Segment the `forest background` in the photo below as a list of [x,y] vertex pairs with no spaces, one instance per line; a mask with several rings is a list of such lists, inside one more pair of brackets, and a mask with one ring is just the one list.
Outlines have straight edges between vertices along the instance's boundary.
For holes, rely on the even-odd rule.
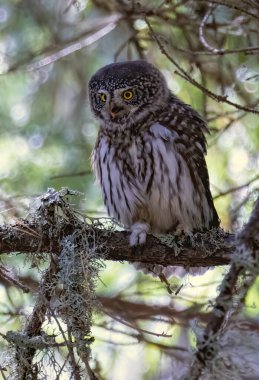
[[[215,205],[227,235],[218,235],[212,238],[225,241],[233,233],[244,243],[246,236],[240,232],[249,219],[259,194],[259,109],[259,3],[252,0],[193,1],[189,0],[155,1],[89,1],[1,0],[0,7],[0,135],[0,222],[18,226],[24,231],[24,220],[37,221],[48,216],[50,204],[59,210],[52,222],[64,223],[64,216],[75,224],[80,220],[113,234],[114,229],[121,229],[108,220],[99,188],[95,183],[91,169],[90,157],[98,132],[98,124],[90,112],[87,90],[88,79],[99,68],[111,62],[136,59],[146,59],[156,65],[163,73],[171,90],[205,117],[209,126],[207,162]],[[19,378],[54,379],[86,378],[134,380],[178,379],[199,364],[191,364],[205,327],[215,310],[215,299],[224,286],[223,278],[229,272],[229,265],[216,266],[201,276],[170,279],[170,285],[136,270],[130,263],[107,260],[104,251],[98,256],[91,245],[88,240],[88,249],[90,294],[82,283],[76,293],[88,294],[90,301],[84,311],[89,348],[82,357],[75,343],[76,335],[66,313],[59,303],[70,301],[59,296],[65,288],[69,293],[71,284],[65,284],[62,275],[55,273],[55,294],[49,297],[42,324],[36,334],[29,334],[29,338],[36,336],[40,342],[19,341],[19,335],[12,336],[6,332],[25,332],[40,294],[39,282],[44,283],[49,266],[53,264],[53,256],[43,253],[40,248],[30,255],[10,243],[9,250],[1,248],[0,282],[1,372],[3,378],[11,378],[18,368]],[[225,378],[256,379],[259,373],[255,354],[259,347],[259,283],[256,277],[258,270],[253,261],[253,270],[246,268],[241,279],[236,275],[235,289],[223,323],[218,326],[222,355],[216,354],[202,366],[200,378]],[[20,348],[34,350],[28,374],[28,365],[12,359]],[[73,195],[64,189],[59,194],[51,190],[43,197],[49,187],[58,190],[68,188],[80,193]],[[251,276],[244,295],[238,296],[247,278],[247,269]],[[258,247],[253,246],[250,253],[255,258]],[[257,222],[253,218],[255,239]],[[2,243],[7,235],[0,234]],[[110,239],[108,244],[120,244]],[[50,335],[55,341],[48,341]]]

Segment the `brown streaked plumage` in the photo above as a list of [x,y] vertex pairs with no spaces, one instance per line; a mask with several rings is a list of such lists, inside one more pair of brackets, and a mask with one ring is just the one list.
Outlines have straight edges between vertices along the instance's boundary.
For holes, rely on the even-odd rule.
[[162,233],[178,233],[182,231],[186,233],[204,230],[219,226],[219,218],[214,207],[209,185],[209,178],[205,160],[206,148],[206,140],[204,134],[207,130],[206,123],[197,112],[180,100],[170,92],[162,75],[154,66],[144,61],[134,61],[113,64],[103,67],[91,79],[89,85],[90,101],[93,112],[100,122],[100,129],[92,158],[94,171],[102,189],[104,201],[109,214],[131,230],[130,241],[131,246],[145,243],[147,232]]

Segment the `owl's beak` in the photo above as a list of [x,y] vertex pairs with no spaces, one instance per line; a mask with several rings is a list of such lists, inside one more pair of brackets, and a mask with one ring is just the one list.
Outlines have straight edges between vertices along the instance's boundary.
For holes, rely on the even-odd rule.
[[112,119],[115,119],[118,115],[123,109],[124,108],[120,107],[113,103],[111,103],[110,106],[110,114]]
[[116,116],[116,113],[111,111],[110,112],[111,117],[113,120]]

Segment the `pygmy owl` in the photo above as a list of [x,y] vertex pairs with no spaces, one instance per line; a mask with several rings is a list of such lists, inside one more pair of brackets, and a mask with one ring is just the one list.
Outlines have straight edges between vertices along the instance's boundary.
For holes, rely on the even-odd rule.
[[98,70],[89,83],[91,109],[100,122],[100,128],[92,159],[94,172],[101,186],[104,201],[109,214],[130,230],[130,246],[145,244],[147,233],[189,233],[208,229],[219,226],[219,219],[212,200],[206,163],[204,157],[206,153],[206,140],[204,134],[207,130],[206,123],[198,113],[171,93],[167,86],[165,79],[158,69],[143,60],[110,64]]

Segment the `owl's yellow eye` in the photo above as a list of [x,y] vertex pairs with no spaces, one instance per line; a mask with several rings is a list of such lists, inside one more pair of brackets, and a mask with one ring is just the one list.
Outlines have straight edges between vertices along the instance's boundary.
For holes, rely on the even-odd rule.
[[133,96],[133,91],[129,90],[127,90],[123,92],[122,95],[123,99],[128,100],[130,100]]
[[107,96],[105,93],[101,93],[100,96],[102,102],[106,102]]

